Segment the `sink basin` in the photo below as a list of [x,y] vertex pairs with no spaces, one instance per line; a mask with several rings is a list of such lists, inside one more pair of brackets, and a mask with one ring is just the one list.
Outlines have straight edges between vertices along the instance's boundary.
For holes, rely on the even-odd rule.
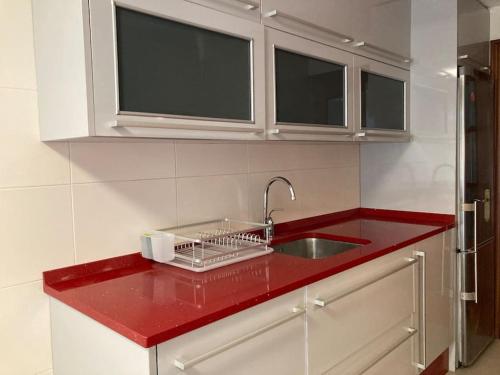
[[279,244],[273,246],[274,251],[277,252],[310,259],[320,259],[336,255],[351,249],[361,246],[360,244],[332,240],[320,238],[315,238],[309,237]]

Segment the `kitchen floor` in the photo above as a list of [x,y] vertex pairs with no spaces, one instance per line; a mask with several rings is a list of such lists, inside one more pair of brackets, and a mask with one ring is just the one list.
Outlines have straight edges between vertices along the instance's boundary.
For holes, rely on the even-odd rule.
[[[462,368],[456,371],[454,375],[495,375],[500,374],[500,340],[497,340],[493,343],[492,343],[486,351],[478,360],[474,365],[468,368]],[[451,371],[447,374],[453,374]]]

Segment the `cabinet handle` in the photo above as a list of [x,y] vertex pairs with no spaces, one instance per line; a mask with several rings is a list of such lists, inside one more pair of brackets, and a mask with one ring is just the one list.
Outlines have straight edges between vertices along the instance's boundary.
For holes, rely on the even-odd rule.
[[[246,10],[255,10],[259,8],[259,6],[258,4],[251,1],[245,0],[232,0],[233,2],[238,3],[244,6],[242,7]],[[189,0],[184,0],[184,1],[193,3],[198,4],[198,2],[197,1]],[[212,2],[217,2],[216,0],[212,0]]]
[[380,55],[385,55],[383,56],[388,57],[398,62],[407,63],[411,63],[411,58],[401,55],[369,43],[368,43],[364,41],[360,41],[353,44],[353,47],[360,48],[364,48],[369,49],[376,53]]
[[290,314],[277,320],[254,331],[246,334],[232,341],[226,343],[194,358],[188,359],[178,359],[174,360],[174,366],[183,371],[195,365],[219,354],[245,342],[262,334],[287,322],[305,314],[306,310],[301,307],[295,307]]
[[315,29],[339,39],[343,43],[347,43],[352,42],[353,39],[349,36],[334,31],[305,20],[282,12],[275,9],[270,11],[263,14],[264,17],[269,18],[279,17],[301,24],[310,28]]
[[[419,331],[412,327],[403,327],[404,332],[401,336],[394,340],[384,349],[366,363],[362,365],[362,367],[357,369],[353,371],[349,371],[349,375],[359,375],[363,374],[372,367],[379,362],[388,355],[413,336]],[[332,370],[335,371],[335,369],[339,367],[339,365],[344,363],[351,358],[352,361],[352,356],[357,353],[353,353],[345,358],[339,363],[338,363],[326,371],[322,372],[322,375],[331,373]]]
[[421,337],[422,337],[421,346],[422,351],[420,354],[421,363],[416,363],[417,367],[422,370],[426,369],[427,362],[426,359],[426,301],[426,255],[424,251],[416,251],[415,255],[421,259],[420,287],[419,294],[420,298],[419,319],[421,323],[420,329]]
[[334,129],[331,130],[333,131],[323,130],[319,130],[299,129],[273,129],[269,131],[269,134],[277,135],[282,134],[302,134],[323,135],[343,135],[347,137],[351,137],[355,134],[353,133],[336,133]]
[[373,277],[364,281],[353,287],[337,295],[326,298],[325,299],[319,298],[314,299],[313,304],[319,307],[324,307],[350,294],[366,287],[395,273],[414,264],[418,262],[418,260],[414,258],[405,258],[396,265],[384,271],[379,273]]
[[158,128],[162,129],[185,130],[215,131],[235,132],[246,133],[263,133],[265,129],[260,129],[252,128],[248,126],[233,126],[229,127],[219,126],[190,125],[171,124],[157,123],[151,123],[135,121],[122,120],[118,120],[111,126],[118,128]]

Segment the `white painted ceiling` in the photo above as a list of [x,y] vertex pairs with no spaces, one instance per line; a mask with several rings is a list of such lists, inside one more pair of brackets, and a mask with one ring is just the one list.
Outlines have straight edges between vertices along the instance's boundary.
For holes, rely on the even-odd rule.
[[500,6],[500,0],[480,0],[484,5],[491,8],[492,7]]

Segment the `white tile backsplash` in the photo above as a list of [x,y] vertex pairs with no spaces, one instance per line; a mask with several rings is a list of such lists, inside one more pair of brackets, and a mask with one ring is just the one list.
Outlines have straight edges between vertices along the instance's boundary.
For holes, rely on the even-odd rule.
[[49,269],[71,265],[74,261],[72,216],[70,186],[59,186],[16,189],[0,189],[0,256],[2,260],[0,264],[0,288],[30,281],[40,280],[42,271]]
[[36,186],[45,185],[69,184],[69,168],[68,147],[66,143],[58,142],[44,143],[40,142],[38,126],[37,93],[33,91],[14,89],[0,89],[0,116],[1,120],[0,127],[0,187]]
[[178,219],[179,225],[188,224],[194,222],[227,217],[244,220],[248,220],[248,187],[246,174],[238,175],[207,176],[199,177],[177,178],[177,193]]
[[174,179],[151,180],[95,183],[87,184],[74,184],[73,192],[76,258],[77,263],[86,262],[135,252],[139,250],[139,237],[144,231],[176,225],[176,202],[175,183]]
[[79,143],[71,143],[70,147],[71,153],[71,167],[72,183],[133,180],[166,178],[175,177],[174,145],[172,141],[165,141],[156,143],[142,143],[118,142],[110,143],[106,142],[90,143],[83,142]]
[[0,0],[0,52],[0,87],[4,87],[30,89],[36,89],[36,83],[34,63],[33,31],[32,27],[31,6],[31,0]]
[[50,328],[48,298],[42,291],[42,283],[40,281],[12,287],[0,289],[0,299],[1,303],[0,314],[0,375],[31,375],[47,369],[51,368]]
[[247,173],[248,169],[247,152],[247,144],[235,142],[229,143],[210,143],[187,141],[176,141],[176,151],[177,173],[177,177],[203,176]]

